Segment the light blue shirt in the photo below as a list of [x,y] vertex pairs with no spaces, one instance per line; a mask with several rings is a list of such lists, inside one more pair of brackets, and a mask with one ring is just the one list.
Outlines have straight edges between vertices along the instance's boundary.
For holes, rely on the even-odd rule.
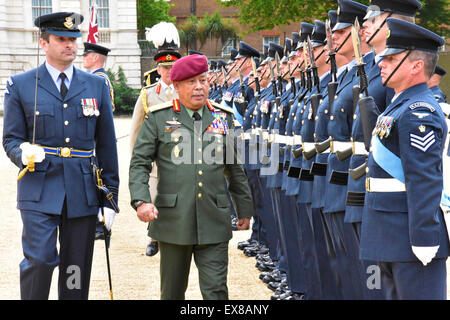
[[[52,66],[47,62],[45,62],[45,65],[48,71],[58,90],[60,92],[61,80],[59,76],[61,72]],[[66,78],[64,82],[68,90],[70,88],[70,84],[72,80],[74,68],[72,64],[70,67],[63,71],[66,75]]]

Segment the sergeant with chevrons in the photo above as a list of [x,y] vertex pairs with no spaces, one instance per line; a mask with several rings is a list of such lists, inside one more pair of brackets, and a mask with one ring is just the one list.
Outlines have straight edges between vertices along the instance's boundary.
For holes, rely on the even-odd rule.
[[385,58],[379,63],[383,83],[396,91],[391,103],[378,118],[371,142],[372,151],[369,156],[366,183],[365,209],[362,218],[360,258],[379,262],[382,284],[386,287],[386,299],[447,299],[446,260],[449,254],[449,238],[440,204],[444,200],[443,193],[442,159],[447,130],[443,112],[428,87],[427,82],[434,71],[438,58],[438,50],[446,41],[427,29],[393,17],[386,19],[389,30],[385,50],[380,55]]
[[[358,66],[360,77],[365,77],[359,84],[368,83],[366,88],[360,87],[360,97],[364,97],[358,104],[354,114],[352,130],[352,153],[349,168],[351,173],[348,178],[345,222],[354,224],[350,236],[353,236],[359,252],[360,235],[365,193],[365,174],[364,163],[366,163],[370,145],[370,141],[364,144],[363,120],[367,131],[366,135],[370,137],[378,115],[385,110],[394,95],[394,90],[383,85],[381,79],[381,71],[378,64],[381,60],[380,53],[385,49],[387,29],[386,20],[390,16],[414,23],[414,16],[422,6],[418,0],[400,0],[388,2],[373,0],[364,19],[362,41],[366,42],[375,51],[367,54],[372,56],[375,62],[371,65]],[[385,299],[384,287],[370,290],[366,284],[367,271],[374,261],[361,261],[361,274],[365,275],[361,284],[363,289],[364,299],[375,300]],[[355,53],[357,57],[362,53]],[[366,116],[370,113],[371,117]]]

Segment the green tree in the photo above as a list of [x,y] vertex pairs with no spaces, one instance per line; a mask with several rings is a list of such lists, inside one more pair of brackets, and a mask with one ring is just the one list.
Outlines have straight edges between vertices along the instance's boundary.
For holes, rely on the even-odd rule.
[[115,114],[131,114],[133,111],[136,102],[139,96],[138,90],[131,88],[127,85],[127,79],[123,71],[122,67],[119,66],[118,72],[114,73],[111,69],[107,69],[107,73],[114,88]]
[[450,2],[447,0],[422,0],[423,8],[418,14],[416,23],[442,36],[446,37],[450,37],[450,26],[448,25],[450,21]]
[[178,26],[178,30],[181,44],[184,44],[187,50],[190,49],[196,49],[196,43],[199,38],[198,29],[199,25],[199,21],[197,17],[193,15],[191,15],[183,24]]
[[237,33],[238,27],[232,19],[227,19],[222,17],[217,10],[213,15],[206,14],[200,21],[198,29],[198,35],[201,45],[203,46],[208,38],[212,43],[212,39],[215,39],[215,50],[216,54],[220,51],[218,47],[219,41],[223,44],[230,39],[237,37]]
[[169,9],[173,6],[166,1],[160,0],[137,0],[137,14],[138,36],[139,39],[145,39],[145,29],[146,27],[150,28],[154,25],[158,23],[163,21],[168,22],[175,22],[176,18],[169,15]]
[[[263,30],[269,30],[277,26],[284,25],[288,25],[295,22],[306,21],[312,22],[315,18],[323,20],[327,18],[327,12],[332,9],[337,9],[337,4],[336,0],[324,0],[320,1],[314,0],[231,0],[224,2],[217,0],[216,1],[226,7],[234,7],[238,8],[238,19],[241,24],[249,26],[248,32]],[[449,23],[450,19],[450,4],[448,0],[421,0],[423,7],[417,17],[417,23],[422,26],[442,36],[449,37],[450,35]],[[366,5],[370,4],[370,0],[361,0],[360,2]]]
[[320,1],[314,0],[232,0],[224,2],[217,0],[217,2],[226,7],[237,7],[239,11],[238,15],[238,19],[240,23],[250,28],[243,33],[246,33],[263,30],[270,30],[277,26],[284,25],[288,25],[295,22],[304,21],[314,21],[314,19],[326,19],[328,10],[336,7],[336,0],[324,0]]

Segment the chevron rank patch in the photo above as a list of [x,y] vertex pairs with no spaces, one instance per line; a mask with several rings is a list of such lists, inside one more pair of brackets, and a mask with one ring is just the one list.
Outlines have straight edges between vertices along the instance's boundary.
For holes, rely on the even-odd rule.
[[410,142],[411,146],[416,148],[424,152],[428,152],[426,151],[436,142],[435,135],[434,131],[431,131],[423,137],[414,134],[410,134]]

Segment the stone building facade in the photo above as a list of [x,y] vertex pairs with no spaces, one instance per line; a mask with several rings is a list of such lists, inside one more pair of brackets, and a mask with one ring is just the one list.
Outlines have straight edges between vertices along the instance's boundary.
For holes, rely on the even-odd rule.
[[[4,96],[7,78],[12,75],[26,71],[36,67],[37,63],[38,41],[38,30],[33,23],[35,17],[39,15],[39,7],[42,14],[61,11],[72,11],[80,13],[84,16],[84,21],[80,27],[83,34],[82,38],[78,40],[78,50],[79,56],[75,59],[75,64],[78,68],[82,68],[82,53],[84,48],[83,43],[87,38],[90,15],[89,9],[92,0],[80,0],[76,1],[64,0],[16,0],[12,1],[0,0],[0,38],[2,42],[0,49],[0,110],[3,109]],[[99,31],[99,44],[111,49],[106,64],[106,69],[111,69],[116,72],[120,65],[127,78],[129,86],[133,88],[141,88],[140,51],[138,44],[137,33],[136,0],[97,0]],[[40,48],[39,65],[45,61],[45,55]]]

